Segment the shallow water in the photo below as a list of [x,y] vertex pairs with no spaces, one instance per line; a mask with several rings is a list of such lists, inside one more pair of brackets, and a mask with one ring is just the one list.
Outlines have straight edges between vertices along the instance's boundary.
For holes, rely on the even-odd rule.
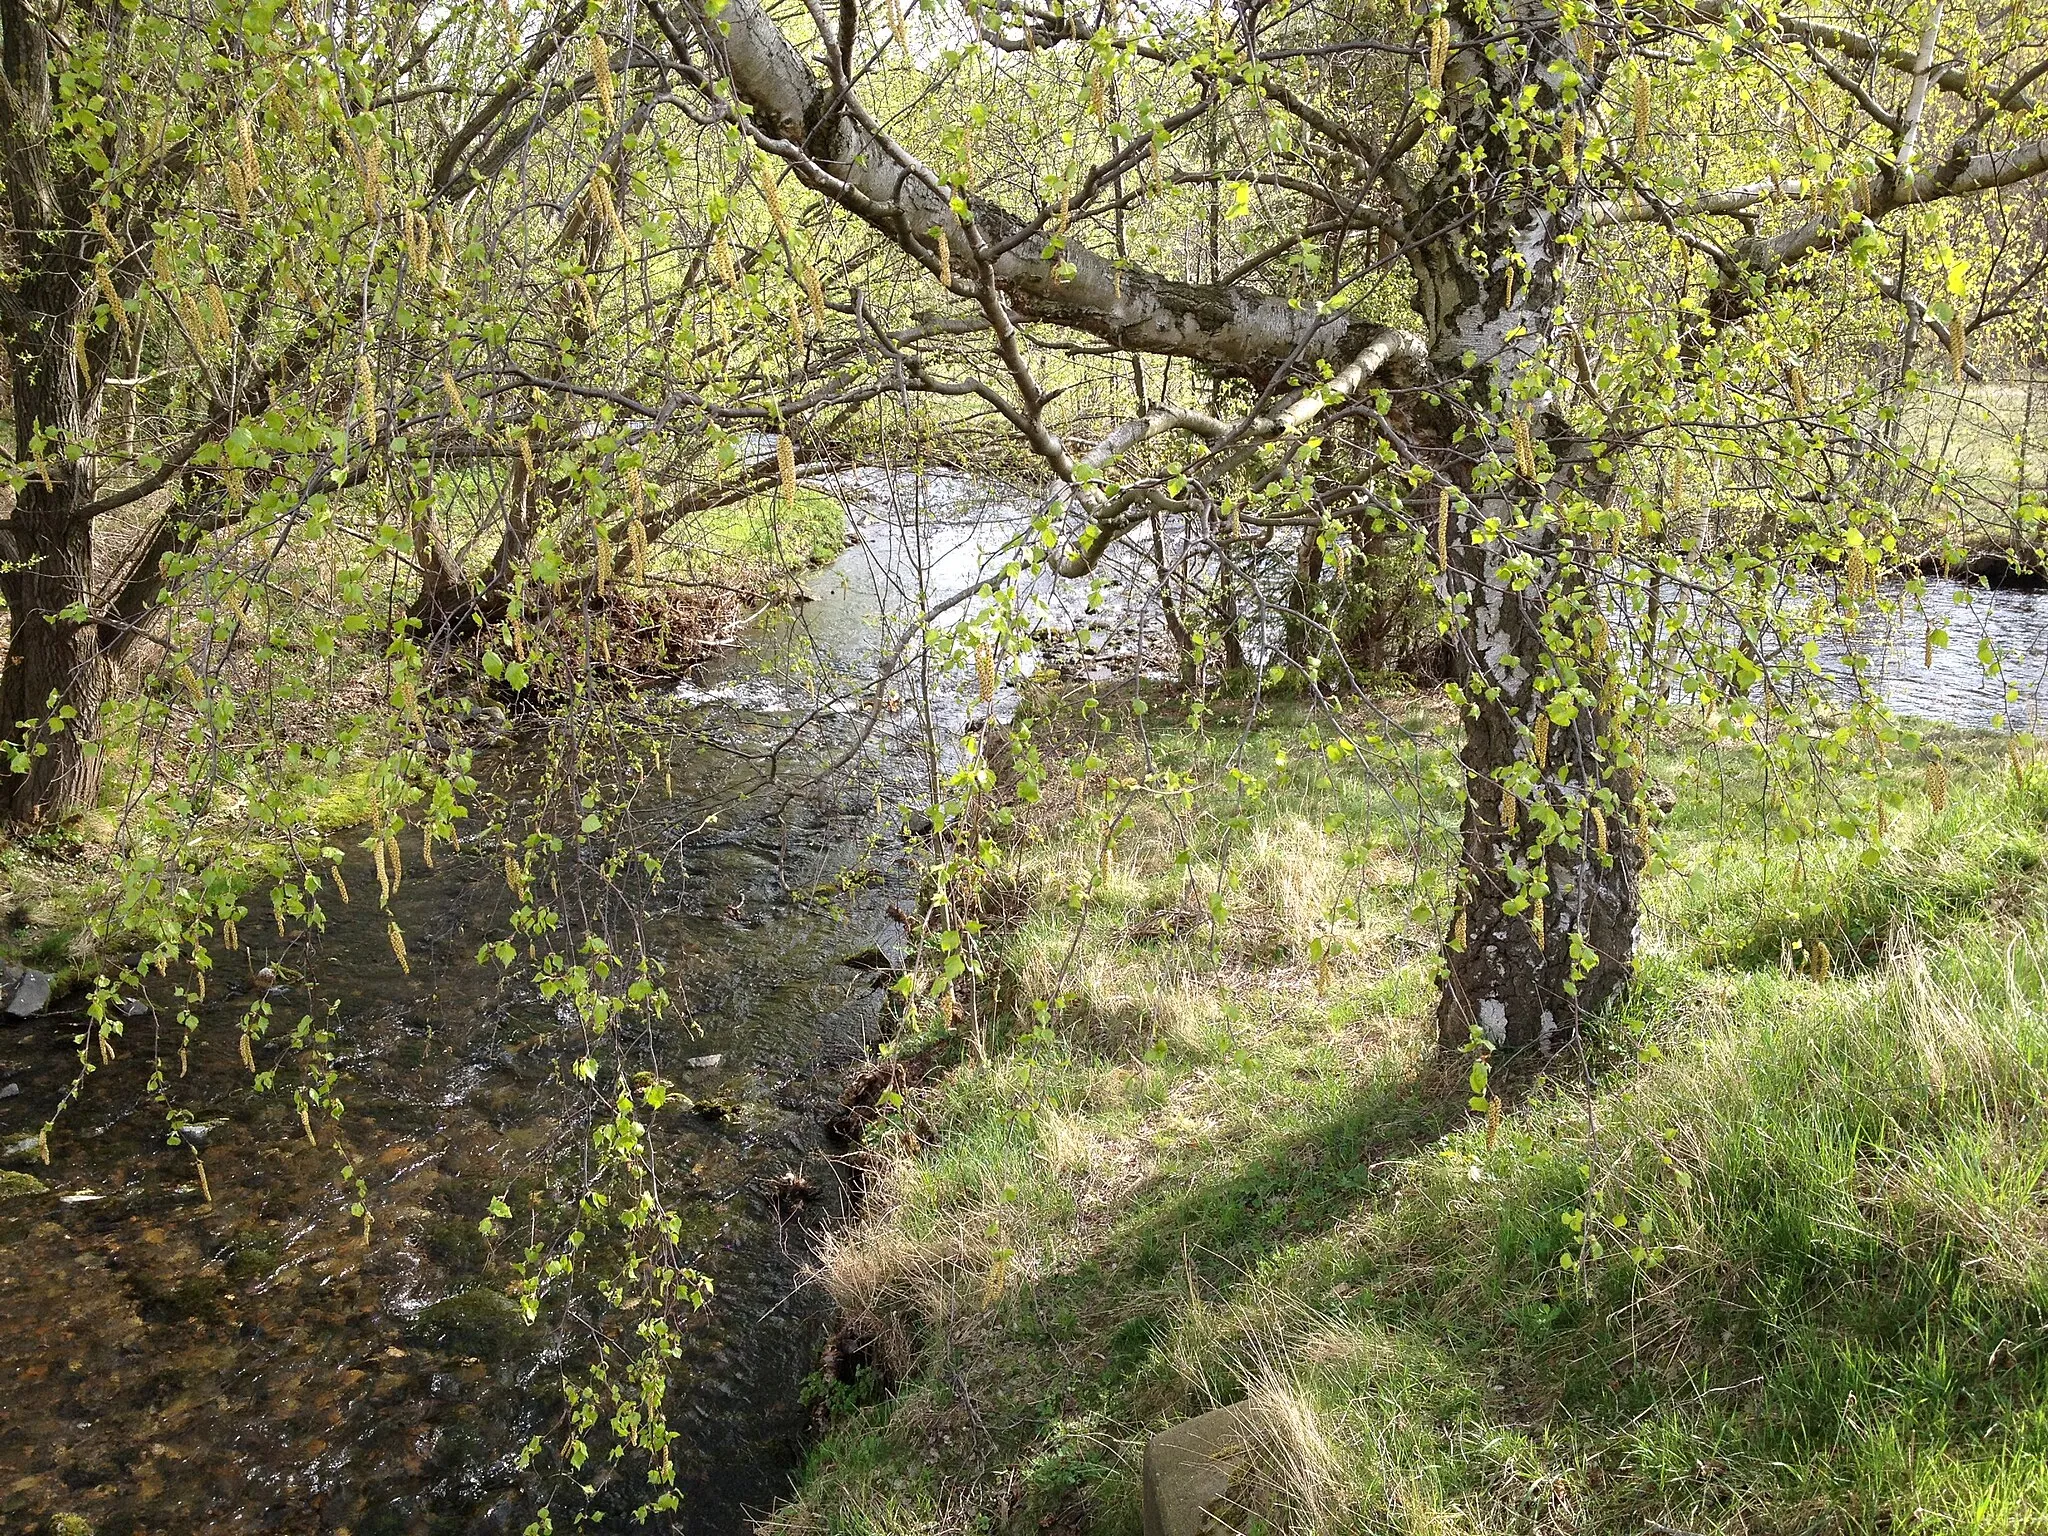
[[[0,1530],[36,1529],[58,1510],[80,1512],[105,1532],[518,1531],[548,1494],[573,1510],[584,1496],[512,1460],[528,1437],[565,1438],[559,1377],[577,1363],[577,1337],[521,1323],[504,1293],[514,1247],[477,1233],[490,1197],[537,1198],[581,1154],[591,1095],[563,1073],[581,1038],[519,975],[476,964],[478,945],[503,933],[509,904],[495,841],[481,829],[430,873],[413,856],[391,909],[406,930],[411,976],[393,966],[366,857],[345,866],[354,897],[313,945],[255,942],[215,975],[204,1029],[174,1099],[211,1125],[203,1151],[211,1202],[144,1086],[154,1057],[176,1062],[169,1024],[142,1017],[51,1136],[50,1195],[0,1199]],[[716,1297],[691,1320],[669,1392],[683,1504],[663,1530],[730,1533],[787,1490],[810,1424],[799,1390],[824,1342],[823,1300],[801,1282],[812,1236],[845,1205],[841,1147],[824,1128],[842,1085],[884,1029],[880,992],[846,957],[902,938],[884,910],[915,878],[893,807],[922,801],[932,770],[914,711],[885,715],[844,769],[817,783],[813,770],[847,751],[868,719],[854,704],[920,596],[973,581],[989,536],[962,482],[873,482],[862,542],[810,584],[817,599],[767,617],[729,657],[648,706],[664,762],[640,761],[632,840],[662,855],[665,882],[631,892],[612,919],[666,966],[679,1017],[646,1031],[634,1049],[703,1111],[673,1102],[655,1121],[668,1197],[683,1214],[685,1257],[715,1281]],[[346,1116],[309,1146],[285,1089],[252,1093],[231,1023],[267,962],[284,974],[279,1013],[332,1015]],[[34,1131],[77,1071],[78,1014],[0,1025],[0,1079],[22,1089],[0,1103],[0,1146]],[[345,1158],[369,1179],[373,1227],[367,1246],[335,1176]],[[528,743],[492,755],[497,789],[515,798],[531,778]],[[793,1173],[817,1193],[797,1204],[775,1187]],[[630,1506],[640,1488],[604,1488],[595,1506]]]

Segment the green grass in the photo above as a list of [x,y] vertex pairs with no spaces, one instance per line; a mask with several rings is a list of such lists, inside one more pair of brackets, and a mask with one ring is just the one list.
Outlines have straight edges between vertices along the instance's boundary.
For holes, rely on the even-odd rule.
[[[1954,783],[1941,816],[1926,804],[1917,762],[1895,765],[1883,842],[1843,818],[1826,781],[1781,801],[1784,822],[1813,829],[1792,843],[1748,813],[1762,777],[1746,754],[1675,739],[1656,765],[1680,797],[1666,825],[1669,862],[1651,877],[1641,986],[1587,1047],[1520,1088],[1492,1130],[1432,1059],[1428,965],[1435,929],[1415,916],[1455,822],[1439,717],[1412,699],[1374,774],[1305,749],[1299,729],[1227,730],[1108,723],[1088,745],[1113,776],[1182,773],[1194,799],[1137,793],[1108,809],[1062,780],[1020,815],[985,903],[983,1006],[962,1018],[959,1058],[870,1137],[876,1172],[866,1217],[831,1243],[821,1279],[882,1340],[900,1381],[838,1390],[831,1428],[777,1529],[843,1533],[1139,1529],[1136,1473],[1146,1434],[1217,1403],[1256,1405],[1259,1503],[1269,1530],[1329,1532],[2016,1532],[2048,1528],[2048,1024],[2038,864],[2048,799],[2007,772],[1992,742],[1949,740]],[[1822,937],[1845,960],[1822,982],[1783,963]],[[1225,777],[1241,741],[1250,790],[1234,796]]]
[[785,575],[828,562],[845,550],[848,534],[846,511],[840,500],[810,487],[799,486],[794,502],[785,507],[779,492],[760,495],[701,513],[667,543],[654,562],[657,573],[669,568],[693,577],[715,574],[737,565],[771,575]]

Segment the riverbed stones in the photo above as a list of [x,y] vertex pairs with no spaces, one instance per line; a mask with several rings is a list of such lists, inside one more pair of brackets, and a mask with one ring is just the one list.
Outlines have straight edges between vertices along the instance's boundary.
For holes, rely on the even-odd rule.
[[26,1173],[11,1170],[0,1170],[0,1200],[48,1194],[48,1186],[39,1179]]
[[516,1345],[528,1326],[521,1306],[507,1295],[481,1286],[460,1293],[426,1308],[418,1317],[417,1332],[449,1353],[488,1360],[500,1357]]
[[30,1017],[43,1011],[51,1001],[53,978],[50,973],[27,968],[9,985],[4,1010],[7,1015],[19,1018]]
[[1143,1458],[1143,1528],[1146,1536],[1215,1536],[1244,1529],[1243,1508],[1235,1496],[1250,1462],[1248,1405],[1240,1404],[1208,1412],[1150,1437]]

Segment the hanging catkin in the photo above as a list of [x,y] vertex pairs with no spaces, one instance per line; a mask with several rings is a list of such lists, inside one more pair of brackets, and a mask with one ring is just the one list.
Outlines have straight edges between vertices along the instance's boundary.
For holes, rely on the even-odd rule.
[[588,41],[589,63],[602,114],[607,126],[614,126],[616,122],[614,82],[607,43],[601,34],[593,32]]
[[710,256],[713,271],[728,288],[736,288],[739,283],[731,250],[725,239],[724,233],[721,229],[714,232],[711,245]]
[[391,893],[390,877],[382,838],[378,837],[371,843],[371,852],[374,866],[378,879],[380,894],[380,906],[388,905]]
[[1787,382],[1793,406],[1796,413],[1803,414],[1808,410],[1808,399],[1807,383],[1803,368],[1795,362],[1789,365],[1787,372]]
[[801,267],[801,276],[814,318],[821,326],[827,321],[827,308],[820,275],[812,263],[806,262]]
[[942,286],[950,288],[952,284],[952,271],[950,245],[948,233],[942,225],[937,232],[937,244],[938,276]]
[[403,972],[409,976],[410,971],[409,961],[402,931],[394,920],[388,924],[387,934],[391,948]]
[[1533,731],[1533,745],[1535,761],[1540,771],[1547,769],[1549,754],[1551,726],[1550,718],[1547,712],[1538,715]]
[[1945,808],[1950,779],[1949,768],[1945,760],[1937,758],[1928,765],[1925,774],[1925,790],[1933,813],[1937,816],[1941,815]]
[[1428,74],[1429,83],[1432,90],[1441,90],[1448,58],[1450,34],[1448,20],[1439,14],[1431,23]]
[[767,208],[777,233],[786,246],[790,243],[791,237],[780,195],[779,186],[772,173],[764,167],[759,171],[759,181]]
[[1633,153],[1639,157],[1646,148],[1650,125],[1651,93],[1648,73],[1639,63],[1635,72],[1633,110]]
[[1511,792],[1503,790],[1501,798],[1500,820],[1502,833],[1509,835],[1514,834],[1517,828],[1519,816],[1519,802],[1516,796]]
[[444,393],[450,404],[451,411],[460,425],[467,431],[475,431],[469,408],[451,372],[445,369],[441,372],[440,380]]
[[780,476],[781,492],[785,508],[793,508],[797,496],[798,484],[794,444],[786,432],[777,438],[777,459]]
[[383,836],[383,842],[387,852],[387,861],[390,873],[390,889],[394,895],[401,889],[403,876],[403,863],[399,841],[394,833],[386,832]]
[[1437,527],[1437,554],[1439,570],[1447,574],[1449,567],[1448,543],[1451,497],[1449,487],[1440,488],[1438,504]]
[[902,0],[889,0],[889,24],[892,34],[899,45],[907,49],[909,45],[905,15]]
[[374,427],[377,416],[377,395],[376,382],[371,362],[367,354],[359,354],[356,363],[358,394],[358,413],[361,420],[367,427]]
[[1959,385],[1964,381],[1967,358],[1967,338],[1966,321],[1959,310],[1949,324],[1948,347],[1952,371],[1952,382]]

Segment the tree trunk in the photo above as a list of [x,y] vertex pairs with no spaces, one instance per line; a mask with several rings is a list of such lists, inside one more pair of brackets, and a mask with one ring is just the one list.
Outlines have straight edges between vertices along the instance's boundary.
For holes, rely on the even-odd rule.
[[18,565],[0,577],[10,627],[4,674],[0,674],[0,727],[13,759],[3,778],[5,818],[17,824],[59,820],[91,807],[97,800],[101,760],[93,741],[106,691],[108,670],[97,623],[87,614],[91,598],[92,532],[90,522],[75,516],[84,478],[81,465],[54,470],[52,489],[33,476],[18,498],[12,517]]
[[[1605,703],[1576,700],[1564,725],[1545,712],[1562,694],[1542,691],[1526,659],[1546,654],[1539,627],[1556,592],[1534,583],[1516,592],[1502,574],[1500,554],[1467,544],[1453,565],[1452,582],[1474,596],[1455,647],[1455,681],[1465,704],[1462,759],[1466,788],[1459,868],[1460,900],[1444,949],[1445,979],[1438,1006],[1439,1042],[1448,1053],[1466,1049],[1476,1032],[1496,1049],[1552,1048],[1574,1035],[1584,1014],[1604,1004],[1632,975],[1642,853],[1636,807],[1640,788],[1626,762]],[[1601,670],[1597,623],[1589,613],[1580,626],[1593,670]]]
[[1534,148],[1545,174],[1466,184],[1467,166],[1516,167],[1532,153],[1503,135],[1495,105],[1534,89],[1538,111],[1562,113],[1555,83],[1565,71],[1590,68],[1561,27],[1529,29],[1525,51],[1482,51],[1463,42],[1486,32],[1482,19],[1454,5],[1451,103],[1461,152],[1445,154],[1439,181],[1419,200],[1442,225],[1413,231],[1418,301],[1442,389],[1417,409],[1436,479],[1416,492],[1414,513],[1438,534],[1466,780],[1457,912],[1446,938],[1437,1031],[1446,1052],[1466,1050],[1476,1034],[1498,1050],[1553,1049],[1632,976],[1643,852],[1636,764],[1614,725],[1606,631],[1592,574],[1598,556],[1571,528],[1571,508],[1605,502],[1615,479],[1614,462],[1576,434],[1544,359],[1558,355],[1578,186],[1554,140]]

